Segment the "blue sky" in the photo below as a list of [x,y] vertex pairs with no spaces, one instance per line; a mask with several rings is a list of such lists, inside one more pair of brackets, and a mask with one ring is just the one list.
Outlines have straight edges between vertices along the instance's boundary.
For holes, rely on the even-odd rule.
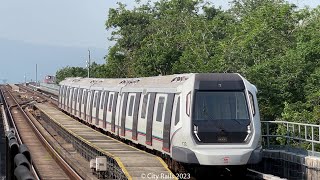
[[[116,1],[112,0],[31,0],[26,1],[10,0],[0,0],[0,55],[0,83],[2,78],[9,79],[9,82],[19,82],[23,81],[24,74],[29,79],[35,78],[35,64],[39,64],[39,68],[38,79],[42,79],[45,74],[54,74],[60,68],[67,66],[85,66],[85,62],[87,55],[87,49],[91,49],[93,59],[100,64],[104,62],[103,58],[107,53],[108,47],[114,44],[106,39],[111,35],[105,28],[105,23],[109,8],[117,7]],[[289,0],[301,7],[307,5],[311,7],[315,7],[320,4],[320,0]],[[225,9],[229,6],[226,0],[210,0],[217,6],[221,6]],[[125,0],[120,1],[132,7],[134,3],[133,0]]]

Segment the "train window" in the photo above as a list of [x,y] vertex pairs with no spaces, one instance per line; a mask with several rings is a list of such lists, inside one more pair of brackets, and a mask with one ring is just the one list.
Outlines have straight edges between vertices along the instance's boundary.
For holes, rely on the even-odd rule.
[[74,88],[72,96],[72,101],[74,101],[76,97],[76,90],[78,90]]
[[64,94],[65,99],[66,98],[68,93],[68,87],[66,86]]
[[129,109],[128,116],[132,116],[133,114],[133,106],[134,100],[134,96],[130,96],[129,107]]
[[226,120],[226,121],[230,120],[235,122],[237,121],[245,123],[249,120],[249,114],[248,107],[245,96],[245,92],[235,91],[236,92],[228,91],[197,91],[195,95],[195,101],[193,111],[193,117],[194,121],[211,121],[211,122],[215,121]]
[[142,107],[141,112],[141,118],[145,118],[146,114],[147,106],[148,99],[148,95],[146,95],[148,94],[144,95]]
[[61,98],[62,93],[62,89],[63,87],[62,85],[59,89],[59,94]]
[[162,121],[162,117],[164,105],[165,98],[163,97],[159,97],[158,105],[157,112],[156,121],[161,122]]
[[66,97],[66,104],[68,104],[69,96],[70,90],[69,86],[66,90],[65,99]]
[[248,90],[249,93],[250,105],[252,112],[253,116],[255,116],[255,108],[253,96],[251,92],[249,91]]
[[76,101],[77,96],[78,92],[78,89],[74,89],[73,100],[74,101]]
[[114,96],[112,93],[110,97],[109,104],[108,111],[111,112],[112,105]]
[[95,105],[93,105],[95,109],[97,105],[97,99],[98,101],[97,94],[96,92],[94,95],[94,100],[93,104]]
[[85,104],[85,99],[87,96],[87,91],[85,89],[82,101],[82,104]]
[[180,97],[178,97],[177,102],[176,110],[175,117],[175,125],[177,125],[180,120]]
[[70,102],[69,103],[71,104],[73,100],[74,94],[74,88],[71,88],[69,96],[70,96]]
[[82,96],[83,90],[84,89],[80,89],[80,90],[78,98],[78,103],[80,103],[80,100]]
[[102,98],[100,104],[100,109],[103,109],[103,105],[105,100],[106,92],[103,92]]
[[61,102],[63,89],[63,87],[62,85],[59,89],[59,102]]

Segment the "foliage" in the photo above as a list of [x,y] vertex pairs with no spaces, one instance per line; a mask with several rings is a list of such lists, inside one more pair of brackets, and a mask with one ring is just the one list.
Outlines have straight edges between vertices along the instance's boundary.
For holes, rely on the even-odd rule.
[[[87,77],[88,73],[88,72],[87,68],[77,67],[70,67],[68,66],[61,69],[56,72],[56,77],[57,83],[61,82],[63,80],[68,77]],[[103,78],[107,77],[106,74],[106,67],[103,63],[103,65],[96,64],[98,63],[93,62],[90,66],[90,77]]]
[[[299,10],[295,5],[282,0],[233,0],[230,9],[223,10],[204,0],[160,0],[154,3],[150,1],[143,3],[136,1],[136,7],[129,9],[125,4],[119,3],[117,8],[110,8],[106,26],[112,33],[110,40],[115,41],[115,45],[110,48],[106,58],[106,64],[96,66],[91,74],[95,77],[125,77],[152,76],[191,72],[230,72],[239,73],[257,86],[259,92],[258,97],[262,120],[282,120],[314,123],[319,124],[320,112],[320,7],[313,9],[304,8]],[[70,75],[75,76],[85,76],[80,68],[78,73],[70,73],[70,67],[57,72],[57,78],[61,79]]]
[[61,69],[56,72],[56,79],[57,83],[58,83],[63,80],[67,77],[86,77],[87,75],[87,70],[83,68],[79,67],[72,67],[66,66],[68,67],[65,67]]

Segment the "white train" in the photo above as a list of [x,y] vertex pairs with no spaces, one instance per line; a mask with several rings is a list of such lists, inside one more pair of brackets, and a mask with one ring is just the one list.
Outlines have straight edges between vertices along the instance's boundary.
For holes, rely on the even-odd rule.
[[184,74],[152,77],[119,79],[68,78],[60,83],[59,107],[65,111],[92,125],[132,142],[166,154],[176,161],[191,164],[227,166],[232,165],[242,165],[258,163],[261,159],[261,138],[260,117],[256,95],[257,89],[239,74],[216,73],[198,74]]

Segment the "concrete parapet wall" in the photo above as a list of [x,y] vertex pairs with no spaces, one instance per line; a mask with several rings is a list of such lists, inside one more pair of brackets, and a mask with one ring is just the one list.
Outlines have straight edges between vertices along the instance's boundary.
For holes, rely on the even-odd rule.
[[298,153],[294,152],[290,152],[285,150],[271,150],[265,149],[263,152],[263,159],[261,163],[254,168],[256,168],[265,173],[269,173],[281,177],[289,179],[299,180],[303,179],[308,180],[320,180],[320,157],[311,156]]
[[320,159],[319,157],[307,156],[305,159],[306,164],[307,168],[307,179],[310,180],[319,180],[320,178]]

